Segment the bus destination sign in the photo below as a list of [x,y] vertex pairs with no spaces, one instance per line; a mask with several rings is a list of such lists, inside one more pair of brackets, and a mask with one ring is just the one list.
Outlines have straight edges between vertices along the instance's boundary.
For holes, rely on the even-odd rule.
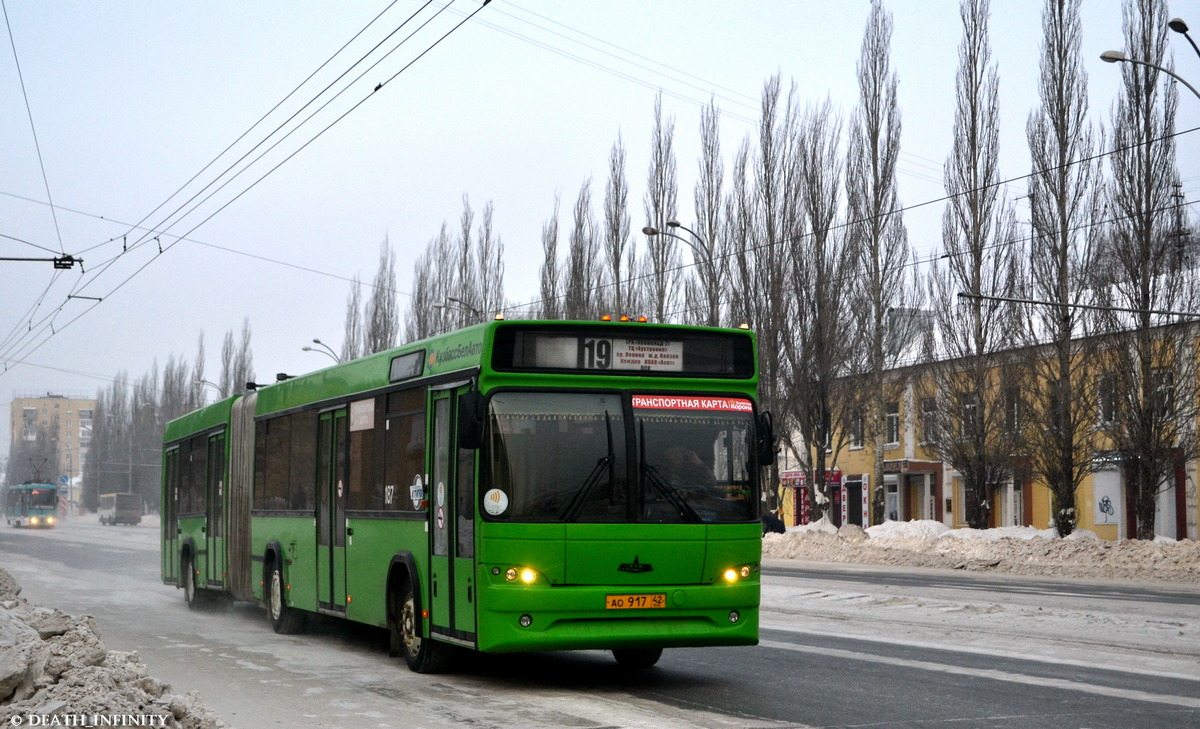
[[581,336],[559,336],[547,335],[539,337],[536,350],[535,367],[550,369],[638,371],[653,372],[683,372],[683,341],[649,338],[608,338]]

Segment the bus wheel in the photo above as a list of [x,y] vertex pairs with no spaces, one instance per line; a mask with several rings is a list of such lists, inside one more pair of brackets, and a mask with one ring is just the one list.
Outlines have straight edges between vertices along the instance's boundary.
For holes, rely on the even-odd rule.
[[181,568],[185,600],[189,608],[194,610],[200,608],[203,601],[202,592],[196,585],[196,573],[193,558],[189,555],[184,558]]
[[390,642],[394,650],[397,648],[411,670],[418,673],[440,673],[449,667],[452,647],[442,642],[422,638],[420,621],[416,608],[415,593],[411,581],[405,580],[400,589],[394,596],[393,603],[397,612],[390,623]]
[[282,571],[277,562],[272,561],[268,581],[268,614],[275,632],[281,634],[294,634],[303,632],[305,628],[305,617],[302,612],[286,605],[285,588]]
[[643,669],[656,665],[663,652],[661,648],[655,649],[616,649],[612,650],[615,660],[623,667],[633,669]]

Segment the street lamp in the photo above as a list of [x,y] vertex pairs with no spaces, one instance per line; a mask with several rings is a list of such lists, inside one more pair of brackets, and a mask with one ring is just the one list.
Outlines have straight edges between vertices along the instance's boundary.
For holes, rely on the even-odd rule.
[[1172,30],[1185,36],[1196,52],[1200,57],[1200,48],[1188,33],[1189,28],[1185,22],[1180,18],[1173,18],[1168,23],[1168,27]]
[[677,239],[685,243],[693,250],[694,256],[697,260],[703,260],[705,273],[708,280],[706,287],[708,302],[708,326],[717,326],[719,319],[719,306],[715,265],[707,249],[707,243],[704,238],[691,229],[673,219],[666,222],[667,228],[679,228],[690,234],[696,241],[683,237],[669,231],[663,231],[648,225],[642,228],[642,232],[649,237],[660,235]]
[[1200,100],[1200,92],[1187,81],[1172,71],[1159,65],[1126,57],[1122,51],[1110,50],[1101,54],[1100,59],[1109,63],[1114,63],[1123,62],[1133,64],[1146,66],[1160,71],[1172,77],[1184,85]]
[[[218,398],[222,397],[223,393],[220,387],[214,383],[211,382],[204,379],[194,380],[193,384],[199,386],[205,386],[213,388],[217,393]],[[202,405],[207,401],[202,398]]]
[[455,308],[459,308],[481,319],[484,317],[480,310],[468,303],[458,298],[447,296],[446,301],[457,305],[457,307],[449,307],[447,303],[439,303],[431,305],[436,309]]
[[317,338],[313,338],[313,343],[319,345],[322,349],[318,349],[308,346],[302,347],[302,351],[314,351],[324,354],[334,360],[334,362],[340,364],[342,361],[340,357],[326,344]]

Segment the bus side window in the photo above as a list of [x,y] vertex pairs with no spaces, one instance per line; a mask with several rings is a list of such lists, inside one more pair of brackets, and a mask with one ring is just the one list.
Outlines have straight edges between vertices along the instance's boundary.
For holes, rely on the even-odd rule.
[[384,438],[384,449],[383,508],[389,510],[420,511],[429,497],[427,484],[422,483],[425,459],[425,398],[423,389],[418,388],[389,394],[387,408],[387,428]]

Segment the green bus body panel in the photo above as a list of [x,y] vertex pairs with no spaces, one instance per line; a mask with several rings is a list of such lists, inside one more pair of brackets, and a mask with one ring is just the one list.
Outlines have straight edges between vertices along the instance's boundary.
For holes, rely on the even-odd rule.
[[233,404],[238,398],[232,397],[217,402],[168,422],[164,431],[164,444],[170,445],[178,441],[210,429],[218,428],[229,423]]
[[[399,552],[412,553],[423,606],[436,612],[421,624],[426,637],[432,625],[453,625],[457,634],[483,652],[756,644],[758,640],[761,544],[761,524],[669,524],[513,523],[489,520],[476,508],[474,558],[454,558],[454,586],[444,582],[449,560],[431,557],[432,510],[420,520],[346,513],[345,578],[345,618],[367,624],[386,627],[389,573]],[[258,388],[253,411],[257,420],[303,409],[322,410],[411,385],[421,387],[431,378],[475,380],[475,387],[485,394],[501,388],[713,393],[756,397],[759,377],[731,378],[549,372],[498,372],[490,369],[493,338],[499,329],[512,326],[570,330],[572,326],[612,327],[614,336],[652,336],[657,333],[714,331],[698,327],[620,323],[493,321]],[[288,606],[315,613],[325,600],[320,591],[322,576],[315,511],[284,516],[252,513],[249,518],[251,554],[252,600],[265,601],[263,560],[271,543],[281,548]],[[164,437],[165,446],[230,423],[235,396],[169,422]],[[203,516],[180,517],[178,540],[163,539],[164,580],[179,555],[165,552],[169,543],[179,549],[190,539],[200,550],[206,543]],[[614,595],[664,595],[663,608],[608,609],[605,598]],[[398,383],[389,379],[393,359],[420,351],[420,371]],[[532,585],[506,579],[506,572],[513,567],[535,569],[538,576]],[[435,572],[456,597],[453,603],[431,599]],[[722,575],[725,571],[751,565],[753,574],[730,585]],[[223,579],[221,574],[198,574],[198,585]],[[743,330],[722,330],[752,339],[753,333]],[[427,411],[427,426],[432,431],[433,409]],[[522,615],[530,618],[529,627],[520,626]],[[205,570],[205,560],[197,559],[197,569]]]
[[[347,522],[354,532],[348,537],[346,552],[347,592],[347,619],[386,628],[386,596],[388,572],[394,555],[403,548],[417,555],[424,554],[427,537],[424,521],[354,517],[348,517]],[[424,573],[419,576],[421,584],[425,584]],[[417,569],[422,569],[420,560]]]
[[[646,538],[644,524],[504,524],[483,522],[479,530],[479,650],[489,652],[654,646],[751,645],[758,643],[759,572],[735,584],[726,584],[721,576],[726,569],[758,564],[761,558],[761,525],[757,523],[726,525],[654,525],[654,537]],[[667,607],[651,609],[606,610],[604,597],[615,594],[665,594]],[[509,567],[531,567],[540,574],[532,586],[507,581],[503,575]],[[635,558],[643,571],[621,572],[620,565],[632,565]],[[529,628],[519,626],[522,614],[533,618]],[[729,621],[730,610],[740,613],[736,624]]]
[[430,377],[478,367],[489,325],[478,325],[437,339],[414,343],[277,383],[259,389],[257,411],[259,415],[266,415],[325,401],[352,399],[354,395],[380,389],[390,385],[389,378],[391,360],[402,354],[419,351],[425,351],[423,377]]
[[[286,599],[288,606],[312,611],[316,611],[317,595],[316,530],[313,516],[293,517],[274,517],[256,516],[251,518],[252,554],[260,558],[265,556],[271,543],[276,542],[282,550],[284,580],[287,584]],[[254,581],[256,598],[262,600],[264,587],[260,581],[265,580],[264,565],[256,562],[260,577]]]

